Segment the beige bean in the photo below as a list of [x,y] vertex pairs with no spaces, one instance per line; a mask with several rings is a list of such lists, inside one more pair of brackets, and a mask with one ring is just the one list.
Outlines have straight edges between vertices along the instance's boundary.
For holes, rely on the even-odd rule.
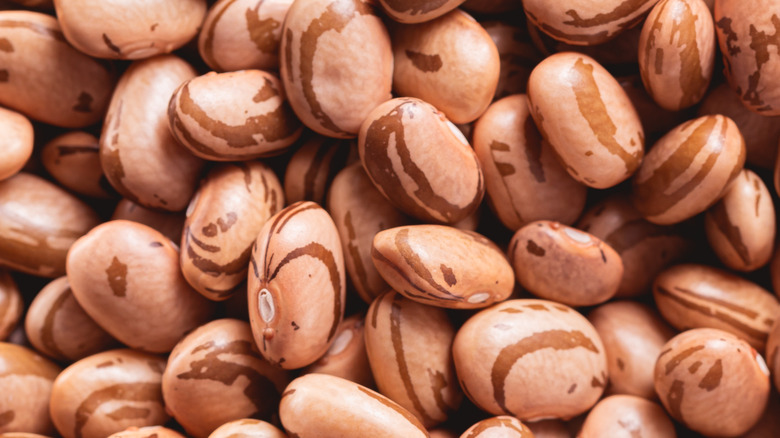
[[246,322],[233,319],[218,319],[210,322],[198,328],[183,338],[172,351],[162,378],[162,390],[166,409],[184,428],[191,437],[204,438],[226,422],[251,417],[269,419],[277,409],[281,393],[290,380],[286,371],[274,367],[262,358],[254,342],[250,325]]
[[773,325],[769,333],[767,340],[766,348],[764,351],[767,361],[767,363],[773,379],[774,386],[780,391],[780,319],[777,319]]
[[568,419],[585,412],[593,406],[601,395],[607,383],[607,359],[604,347],[595,329],[584,317],[569,307],[551,301],[528,299],[516,299],[503,302],[481,311],[473,316],[458,330],[453,345],[453,356],[458,377],[464,392],[477,406],[493,415],[512,415],[523,421],[532,421],[550,418]]
[[657,0],[608,0],[596,2],[584,0],[576,0],[565,2],[551,2],[543,0],[525,0],[523,4],[526,16],[530,22],[552,37],[570,44],[581,45],[594,45],[603,43],[615,37],[641,19],[643,15],[653,7]]
[[68,279],[74,296],[87,314],[105,330],[119,341],[133,348],[156,353],[169,352],[184,334],[207,321],[212,313],[211,304],[188,285],[180,271],[178,248],[162,234],[147,226],[130,221],[119,220],[103,223],[78,240],[68,253],[67,264]]
[[302,146],[291,156],[286,168],[284,179],[285,198],[289,204],[300,201],[312,201],[324,206],[326,193],[336,174],[349,162],[357,161],[357,150],[354,142],[320,136],[315,134],[304,142]]
[[514,417],[505,415],[490,418],[480,421],[468,428],[459,438],[535,438],[534,433],[524,424]]
[[574,52],[564,52],[548,57],[533,69],[528,84],[529,108],[539,130],[554,149],[571,176],[583,184],[596,188],[607,188],[616,185],[631,176],[639,167],[644,155],[644,136],[643,129],[632,103],[615,78],[591,57]]
[[3,159],[0,163],[0,180],[7,179],[20,171],[32,156],[34,135],[32,123],[23,115],[14,111],[0,107],[0,132],[3,132],[3,136],[0,140],[0,151],[2,151]]
[[68,250],[75,241],[98,223],[98,218],[93,210],[77,198],[55,185],[37,176],[22,172],[10,178],[0,182],[0,265],[38,276],[54,278],[65,274],[65,260]]
[[341,138],[355,137],[368,113],[381,103],[391,98],[393,67],[393,56],[389,35],[376,11],[375,3],[364,0],[313,0],[305,2],[294,2],[288,11],[284,25],[280,51],[280,75],[291,106],[297,115],[306,126],[323,135]]
[[33,119],[57,126],[73,128],[83,127],[96,123],[104,116],[115,82],[113,67],[93,59],[73,48],[66,40],[56,18],[39,12],[21,11],[0,11],[0,18],[0,72],[0,104],[20,112]]
[[30,343],[40,352],[56,360],[72,362],[108,349],[116,344],[115,340],[94,321],[83,309],[76,300],[69,285],[67,277],[60,277],[47,284],[35,297],[29,306],[25,319],[25,332]]
[[662,407],[656,403],[640,397],[629,395],[614,395],[603,399],[597,403],[587,416],[577,438],[598,438],[602,437],[629,438],[641,437],[646,438],[676,438],[676,434],[674,425]]
[[149,209],[135,203],[128,199],[124,198],[118,202],[110,220],[126,220],[140,223],[148,226],[160,232],[174,242],[180,242],[185,218],[184,213],[172,213]]
[[356,314],[344,319],[339,325],[333,342],[327,352],[315,362],[303,369],[303,374],[316,373],[333,375],[349,380],[366,387],[375,387],[374,380],[366,350],[365,337],[365,314]]
[[361,437],[390,438],[400,437],[411,438],[429,437],[419,420],[408,411],[394,402],[378,393],[355,383],[338,377],[321,374],[307,374],[292,381],[282,395],[279,416],[289,436],[301,438],[357,438]]
[[180,84],[196,75],[195,70],[183,60],[173,55],[163,55],[132,63],[121,77],[112,98],[100,138],[100,155],[102,167],[111,185],[122,195],[146,207],[171,211],[180,211],[186,207],[196,188],[196,182],[203,164],[201,160],[193,155],[176,141],[169,130],[166,112],[171,95]]
[[645,220],[641,214],[635,209],[628,196],[618,194],[607,198],[592,207],[577,222],[576,227],[600,239],[613,248],[620,256],[624,267],[624,271],[616,297],[636,297],[649,292],[655,277],[665,268],[688,254],[693,246],[691,239],[687,238],[678,227],[656,225]]
[[436,19],[425,23],[394,26],[392,33],[394,61],[393,88],[399,95],[418,98],[430,103],[441,111],[452,121],[459,124],[471,122],[479,117],[486,109],[494,96],[499,79],[500,61],[499,53],[494,42],[482,26],[468,14],[458,9]]
[[226,423],[215,430],[208,438],[234,438],[238,437],[249,438],[289,438],[286,434],[271,424],[264,421],[253,419],[241,419]]
[[250,69],[274,70],[279,68],[279,48],[281,40],[282,25],[292,0],[219,0],[211,6],[207,13],[198,41],[198,49],[202,59],[213,69],[220,72]]
[[514,281],[512,268],[502,251],[492,242],[480,234],[440,225],[409,225],[381,231],[375,235],[371,254],[375,267],[392,288],[406,297],[424,304],[440,307],[466,309],[482,308],[507,299],[512,292]]
[[426,0],[409,2],[405,0],[379,0],[379,3],[385,13],[394,20],[403,23],[419,23],[429,21],[439,17],[456,8],[466,0]]
[[74,363],[60,373],[54,382],[49,406],[53,422],[63,438],[102,438],[134,426],[140,427],[164,424],[170,418],[166,412],[161,391],[161,377],[166,364],[165,360],[157,356],[128,349],[118,349],[95,354]]
[[632,183],[634,205],[648,221],[659,224],[671,224],[680,222],[700,213],[722,197],[728,185],[742,170],[745,159],[745,143],[735,123],[727,117],[719,115],[700,117],[677,126],[654,144],[634,177]]
[[764,351],[769,330],[780,313],[780,303],[771,293],[756,284],[725,271],[710,266],[691,264],[683,264],[666,269],[656,277],[653,287],[653,292],[657,308],[667,322],[678,329],[701,328],[707,327],[720,329],[740,337],[757,349]]
[[370,365],[380,392],[414,414],[428,429],[447,420],[459,406],[463,396],[457,380],[452,362],[451,344],[455,335],[455,330],[444,309],[427,306],[405,298],[394,290],[375,299],[369,308],[365,333],[365,341]]
[[388,201],[375,187],[364,171],[359,162],[342,169],[333,180],[328,193],[328,210],[335,222],[341,239],[347,273],[360,298],[370,304],[375,298],[390,288],[374,266],[370,255],[374,237],[379,231],[408,224],[411,220],[395,208]]
[[107,438],[185,438],[184,436],[174,430],[159,426],[138,427],[134,426],[123,431],[112,434]]
[[280,154],[298,139],[302,131],[301,124],[287,103],[281,84],[276,75],[259,70],[244,70],[235,72],[219,73],[212,72],[184,81],[172,95],[167,114],[170,131],[179,142],[195,155],[205,159],[219,161],[236,161]]
[[148,0],[136,2],[108,3],[98,0],[54,0],[55,11],[65,37],[75,48],[93,57],[117,59],[139,59],[172,52],[185,44],[195,36],[199,30],[206,12],[206,0]]
[[60,368],[52,362],[28,348],[0,341],[0,385],[3,389],[0,393],[0,433],[11,432],[22,432],[49,435],[54,433],[54,428],[49,413],[49,399],[52,392],[52,386],[55,379],[60,372]]
[[641,76],[648,92],[663,109],[675,111],[695,105],[702,99],[709,85],[713,71],[716,45],[714,25],[711,14],[703,0],[661,0],[654,6],[642,28],[638,59]]
[[618,289],[623,275],[623,265],[620,255],[607,244],[589,233],[551,221],[536,221],[526,225],[515,233],[510,242],[508,252],[517,280],[524,288],[538,297],[555,301],[572,306],[587,306],[602,303],[614,296]]
[[495,44],[499,54],[500,64],[499,78],[494,99],[502,98],[514,94],[525,93],[528,79],[533,68],[542,58],[541,54],[536,50],[529,36],[527,31],[524,27],[496,20],[480,22]]
[[780,89],[775,79],[780,67],[780,56],[772,47],[773,43],[772,36],[777,30],[777,8],[780,4],[777,0],[758,0],[745,4],[733,1],[715,0],[714,17],[719,45],[722,53],[726,76],[732,88],[739,96],[743,104],[752,111],[765,115],[775,116],[780,114]]
[[281,184],[272,169],[259,161],[225,164],[213,168],[206,176],[187,210],[187,216],[181,241],[180,263],[183,274],[188,283],[205,297],[217,301],[227,299],[247,276],[251,248],[261,228],[270,217],[282,209],[284,201]]
[[368,115],[360,129],[358,148],[360,157],[367,174],[379,191],[403,212],[428,222],[455,223],[477,210],[485,191],[481,168],[476,155],[460,131],[451,124],[444,115],[431,105],[415,98],[397,98],[379,105]]
[[661,318],[653,308],[637,302],[627,301],[614,301],[598,306],[586,316],[598,333],[604,345],[607,357],[610,380],[609,392],[613,394],[626,394],[652,400],[656,398],[654,387],[654,364],[664,345],[675,333]]
[[0,269],[0,341],[6,341],[14,330],[15,330],[24,310],[24,305],[21,294],[17,285],[10,273],[4,269]]
[[745,168],[730,185],[721,199],[706,211],[705,218],[705,227],[707,238],[716,255],[729,268],[741,271],[753,271],[767,264],[772,255],[776,229],[775,209],[770,192],[759,176]]
[[251,268],[248,275],[248,298],[249,316],[254,338],[263,356],[272,363],[285,369],[295,369],[309,365],[325,354],[333,342],[344,313],[346,293],[344,259],[337,229],[328,213],[316,204],[308,201],[290,205],[269,219],[258,234],[251,255]]
[[546,219],[571,224],[577,219],[584,208],[587,188],[573,179],[561,165],[549,144],[545,143],[535,125],[528,108],[528,100],[525,95],[517,94],[495,101],[474,125],[473,144],[485,176],[485,184],[490,206],[504,225],[511,230],[515,231],[530,222]]
[[655,389],[670,416],[694,431],[710,436],[736,437],[747,431],[758,421],[764,411],[770,391],[769,372],[763,358],[746,342],[729,333],[717,329],[701,328],[686,331],[672,338],[665,346],[656,363],[655,370]]
[[772,169],[777,154],[778,142],[780,138],[780,116],[765,116],[751,111],[743,105],[739,97],[728,85],[724,83],[714,88],[704,97],[698,110],[698,116],[717,114],[721,114],[730,118],[735,122],[744,138],[746,146],[746,162],[752,166],[760,168]]
[[44,167],[59,184],[79,194],[99,198],[109,198],[114,195],[114,191],[105,176],[100,163],[99,146],[99,140],[93,135],[83,131],[72,131],[56,137],[47,143],[41,151],[41,161]]

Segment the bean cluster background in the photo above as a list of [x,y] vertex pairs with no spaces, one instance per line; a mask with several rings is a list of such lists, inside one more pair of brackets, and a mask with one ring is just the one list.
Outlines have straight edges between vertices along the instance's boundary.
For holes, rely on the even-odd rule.
[[533,438],[779,437],[780,430],[780,255],[776,243],[776,207],[780,185],[780,0],[137,0],[0,0],[0,437],[129,438],[335,438],[340,437]]

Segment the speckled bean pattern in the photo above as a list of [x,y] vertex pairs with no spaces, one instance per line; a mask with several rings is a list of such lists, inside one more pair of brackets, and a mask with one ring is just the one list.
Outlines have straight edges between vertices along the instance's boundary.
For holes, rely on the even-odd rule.
[[544,0],[527,0],[522,3],[528,20],[553,38],[575,45],[594,45],[603,43],[617,36],[623,31],[631,27],[640,21],[646,12],[650,10],[658,0],[610,0],[595,2],[584,0],[579,0],[563,2],[551,2]]
[[466,309],[481,308],[506,299],[513,292],[514,276],[511,266],[503,253],[494,243],[480,234],[442,225],[409,225],[381,231],[374,237],[371,255],[375,267],[392,288],[408,298],[424,304],[441,307]]
[[418,438],[428,437],[428,433],[416,417],[407,410],[384,396],[368,388],[338,377],[321,374],[309,374],[293,380],[282,395],[280,407],[280,419],[289,436],[295,438],[357,438],[369,436],[377,438],[393,438],[397,437]]
[[690,120],[675,128],[658,140],[647,155],[632,181],[633,203],[649,222],[660,224],[671,224],[680,222],[704,211],[724,194],[726,187],[742,170],[745,160],[745,144],[737,126],[731,119],[721,115],[710,115]]
[[106,351],[90,356],[72,364],[59,374],[53,384],[50,405],[51,418],[62,438],[102,438],[132,426],[142,427],[164,424],[170,417],[166,412],[161,391],[161,380],[166,361],[158,356],[127,349]]
[[76,300],[69,285],[67,277],[61,277],[54,280],[41,289],[30,304],[25,317],[25,332],[30,343],[39,351],[56,360],[63,361],[75,361],[90,355],[98,353],[116,345],[116,341],[87,314]]
[[760,177],[752,171],[744,169],[730,185],[721,199],[706,211],[705,218],[705,229],[710,245],[720,260],[729,268],[740,271],[753,271],[767,264],[772,255],[776,231],[775,207],[770,192]]
[[217,71],[235,71],[247,69],[273,70],[279,68],[279,50],[283,21],[293,0],[219,0],[211,6],[207,13],[203,26],[198,38],[198,50],[205,63]]
[[508,254],[518,282],[526,289],[538,297],[559,302],[571,306],[584,306],[602,303],[614,296],[618,289],[623,275],[623,265],[620,255],[607,244],[589,233],[551,221],[535,221],[516,231],[509,244]]
[[689,107],[699,102],[707,90],[713,73],[716,40],[712,15],[703,0],[661,0],[654,7],[643,26],[639,44],[639,62],[640,72],[647,91],[662,108],[674,111]]
[[338,228],[344,254],[347,273],[360,298],[370,304],[374,298],[387,291],[389,287],[374,265],[370,254],[374,237],[381,230],[409,224],[410,219],[394,207],[373,184],[366,174],[359,162],[345,168],[338,173],[331,184],[328,195],[328,210]]
[[752,111],[766,115],[780,115],[780,89],[774,80],[780,68],[780,56],[777,51],[777,36],[780,29],[780,20],[777,8],[780,3],[776,0],[757,0],[744,5],[740,2],[716,0],[714,14],[717,35],[725,66],[725,73],[733,90],[739,95],[744,105]]
[[561,165],[549,144],[544,142],[530,114],[527,96],[520,93],[495,101],[474,125],[473,145],[485,176],[486,191],[491,208],[506,227],[515,231],[530,222],[543,219],[553,220],[566,224],[573,224],[585,206],[587,187],[574,180]]
[[[454,223],[468,216],[477,209],[485,193],[483,174],[476,155],[461,132],[436,108],[416,98],[398,98],[384,103],[373,109],[361,126],[358,141],[358,149],[365,171],[379,191],[403,212],[428,222]],[[448,156],[447,162],[440,160],[440,156]]]
[[171,211],[179,211],[185,208],[194,192],[203,162],[178,143],[171,133],[168,124],[167,109],[171,95],[182,82],[196,76],[196,71],[188,63],[174,55],[165,55],[134,62],[122,75],[112,97],[100,137],[100,151],[101,165],[110,183],[121,195],[147,207]]
[[435,308],[412,301],[395,292],[391,291],[375,299],[368,311],[365,339],[370,365],[380,392],[414,414],[428,428],[443,422],[459,407],[463,395],[459,386],[452,361],[451,345],[455,334],[455,329],[443,309]]
[[728,272],[709,266],[693,264],[683,264],[666,269],[656,277],[653,287],[653,293],[658,310],[670,324],[679,329],[706,327],[715,328],[728,332],[740,337],[757,349],[764,351],[768,334],[773,324],[780,314],[780,304],[773,294],[754,283]]
[[0,342],[0,386],[3,390],[0,394],[0,433],[11,432],[22,432],[48,435],[54,433],[54,427],[49,415],[49,402],[52,391],[53,382],[60,372],[59,366],[30,349],[10,343]]
[[281,392],[290,380],[286,371],[274,367],[262,358],[255,344],[249,323],[233,319],[218,319],[203,325],[184,337],[171,352],[162,379],[162,391],[166,409],[192,437],[205,438],[221,425],[242,418],[259,418],[270,419],[273,413],[277,411]]
[[188,208],[181,242],[180,261],[182,273],[190,285],[207,298],[218,301],[228,299],[238,285],[246,279],[252,245],[262,227],[268,219],[282,209],[284,201],[281,184],[271,168],[258,160],[244,163],[225,164],[215,167],[206,175]]
[[205,159],[217,161],[239,161],[281,154],[301,136],[302,126],[285,99],[281,83],[275,74],[259,70],[243,70],[235,72],[220,73],[210,72],[183,82],[171,96],[167,113],[170,130],[178,142],[186,147],[194,154]]
[[490,103],[495,93],[499,78],[500,58],[495,44],[485,29],[468,14],[458,9],[434,20],[419,24],[399,25],[392,29],[394,61],[393,88],[399,95],[419,98],[431,104],[440,110],[452,121],[459,124],[471,122],[480,116]]
[[[0,40],[3,48],[0,52],[0,103],[33,119],[57,126],[73,128],[83,127],[96,123],[104,116],[115,82],[113,68],[78,51],[68,44],[56,19],[44,13],[25,11],[0,11]],[[58,53],[50,57],[49,53]]]
[[763,358],[746,342],[729,333],[714,329],[692,329],[677,335],[668,342],[659,356],[655,368],[655,387],[660,399],[670,416],[696,432],[711,436],[739,436],[755,424],[763,413],[770,391],[769,372]]
[[91,56],[99,58],[124,59],[139,59],[172,52],[185,44],[195,36],[199,30],[206,12],[206,0],[169,0],[162,2],[154,0],[145,0],[138,2],[107,3],[100,0],[54,0],[55,11],[66,39],[78,50]]
[[288,204],[300,201],[312,201],[324,206],[328,189],[336,174],[349,162],[353,162],[358,159],[355,141],[335,139],[317,135],[313,135],[291,156],[285,171],[284,184],[285,197]]
[[356,135],[362,122],[373,108],[390,98],[393,70],[393,58],[389,34],[377,13],[377,4],[365,0],[315,0],[293,3],[285,17],[280,50],[280,74],[287,96],[294,111],[306,126],[323,135],[341,138],[350,138]]
[[38,276],[53,278],[65,275],[65,261],[68,250],[75,241],[98,223],[98,216],[88,205],[61,188],[37,176],[25,172],[21,172],[12,177],[0,182],[0,265]]
[[457,333],[453,345],[453,356],[458,377],[464,392],[478,407],[494,415],[512,415],[523,421],[531,421],[549,418],[569,419],[590,409],[602,395],[608,379],[607,358],[604,347],[595,329],[584,317],[569,307],[550,301],[531,299],[508,300],[481,311],[467,320]]
[[638,169],[644,155],[644,132],[638,116],[630,100],[615,78],[603,67],[591,57],[573,52],[562,52],[548,57],[533,69],[528,82],[528,98],[532,116],[543,136],[554,149],[571,176],[587,186],[601,189],[614,186],[628,178]]
[[67,263],[68,278],[73,294],[86,313],[104,329],[122,343],[140,350],[157,353],[169,352],[183,335],[209,320],[213,310],[209,302],[188,285],[180,270],[178,249],[169,239],[150,227],[130,221],[118,220],[103,223],[78,240],[68,254]]
[[337,229],[328,213],[316,203],[305,201],[290,205],[269,219],[258,234],[252,252],[248,277],[248,306],[253,335],[262,355],[273,364],[288,369],[301,368],[314,362],[327,351],[333,341],[339,324],[343,318],[346,294],[344,259]]

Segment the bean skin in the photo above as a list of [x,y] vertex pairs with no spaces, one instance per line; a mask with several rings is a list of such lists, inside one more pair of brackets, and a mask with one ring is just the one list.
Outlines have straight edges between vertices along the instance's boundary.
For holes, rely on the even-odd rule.
[[674,425],[661,406],[654,402],[643,398],[627,395],[613,395],[603,399],[590,411],[578,435],[579,438],[597,438],[601,437],[630,438],[640,437],[645,438],[677,438]]
[[432,20],[439,17],[456,8],[466,0],[426,0],[409,2],[404,0],[379,0],[380,5],[386,14],[394,20],[404,23],[418,23]]
[[99,146],[99,140],[94,136],[84,131],[71,131],[56,137],[47,143],[41,152],[41,160],[43,165],[59,184],[79,194],[99,198],[113,198],[116,193],[106,178],[100,163]]
[[336,226],[326,211],[313,202],[304,201],[290,205],[269,219],[258,234],[252,252],[248,277],[248,306],[253,335],[263,357],[277,366],[287,369],[301,368],[314,362],[326,352],[334,340],[338,326],[344,315],[346,291],[344,262],[342,249]]
[[508,416],[498,416],[489,418],[481,421],[468,428],[464,433],[460,435],[460,438],[534,438],[534,433],[524,424],[514,417]]
[[8,178],[19,172],[25,165],[32,155],[33,149],[33,141],[34,133],[32,124],[24,115],[4,108],[0,108],[0,131],[4,132],[2,140],[0,140],[0,148],[3,152],[3,160],[0,164],[0,181]]
[[270,438],[289,438],[286,434],[271,424],[264,421],[252,419],[241,419],[226,423],[213,431],[209,438],[229,438],[233,437]]
[[375,387],[374,378],[369,363],[365,340],[365,314],[356,314],[344,319],[339,326],[333,342],[327,352],[315,362],[303,369],[302,374],[316,373],[332,375],[346,379],[367,387]]
[[8,271],[4,269],[0,269],[0,341],[5,341],[14,330],[21,318],[24,308],[22,296],[16,283]]

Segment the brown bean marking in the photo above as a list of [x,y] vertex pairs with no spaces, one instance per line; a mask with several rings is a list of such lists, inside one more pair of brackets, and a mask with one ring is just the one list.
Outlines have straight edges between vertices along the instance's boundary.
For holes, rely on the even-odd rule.
[[705,345],[697,345],[699,346],[690,347],[675,355],[665,364],[665,374],[668,375],[679,365],[686,359],[695,353],[705,348]]
[[528,239],[526,247],[526,251],[535,256],[541,257],[545,256],[546,252],[545,249],[537,244],[532,240]]
[[528,116],[523,123],[523,130],[525,142],[523,150],[524,150],[530,171],[534,178],[539,183],[544,183],[546,180],[541,160],[542,148],[542,137],[532,117]]
[[441,58],[438,54],[429,55],[406,49],[405,54],[415,68],[425,73],[431,73],[438,72],[443,65]]
[[[280,399],[279,393],[271,380],[254,367],[240,363],[245,361],[233,360],[233,355],[260,361],[258,354],[254,347],[252,342],[244,340],[235,340],[227,343],[209,341],[198,348],[207,352],[204,356],[189,363],[189,370],[176,375],[176,379],[187,380],[205,380],[219,382],[229,387],[233,386],[239,381],[243,383],[242,377],[248,381],[243,391],[244,396],[253,404],[255,411],[246,417],[266,417],[274,411]],[[224,359],[220,358],[221,354],[227,357]]]
[[367,293],[374,293],[372,292],[368,283],[368,277],[367,270],[363,263],[363,262],[356,239],[357,238],[351,216],[351,212],[347,211],[344,217],[344,226],[346,227],[349,241],[346,247],[346,252],[349,256],[351,258],[360,288]]
[[72,291],[70,287],[64,288],[51,305],[46,314],[43,325],[40,332],[41,342],[49,354],[55,355],[60,359],[68,359],[64,352],[59,348],[54,338],[55,321],[57,313],[61,310],[68,298],[72,298]]
[[3,82],[8,82],[9,80],[9,74],[7,69],[0,69],[0,83]]
[[259,14],[259,9],[264,1],[259,1],[253,10],[252,8],[246,8],[245,15],[246,27],[252,41],[257,49],[261,52],[274,55],[278,54],[279,48],[279,38],[274,37],[274,32],[281,27],[281,23],[272,18],[260,19]]
[[122,54],[121,53],[121,49],[113,43],[111,39],[106,35],[108,34],[102,33],[102,38],[105,44],[111,51],[116,53],[118,55]]
[[[642,7],[648,4],[648,0],[625,0],[614,9],[606,13],[599,13],[592,17],[588,18],[580,17],[579,13],[573,9],[568,10],[565,14],[571,17],[570,21],[564,21],[563,24],[569,25],[578,28],[584,28],[597,27],[609,24],[619,20],[623,20],[630,16],[639,12]],[[620,23],[621,28],[625,27],[625,23]]]
[[440,266],[440,270],[442,273],[444,279],[448,286],[453,286],[457,284],[457,280],[455,275],[452,269],[442,263]]
[[780,18],[774,13],[771,18],[771,23],[774,28],[775,33],[770,35],[763,31],[758,31],[752,23],[749,29],[751,41],[750,46],[754,53],[756,64],[756,71],[748,77],[748,88],[741,97],[746,102],[753,106],[760,107],[759,110],[767,110],[771,109],[771,105],[766,104],[760,95],[759,85],[761,80],[761,70],[764,64],[770,60],[770,47],[775,45],[774,55],[780,47]]
[[415,249],[412,247],[409,235],[410,230],[407,227],[395,233],[394,241],[396,249],[403,259],[407,266],[413,270],[414,274],[443,296],[443,298],[448,298],[454,300],[463,300],[463,297],[457,296],[441,285],[435,280],[432,274]]
[[93,111],[91,107],[94,99],[89,93],[85,92],[81,92],[77,98],[77,102],[72,108],[75,112],[89,113]]
[[739,226],[733,224],[730,218],[725,202],[721,200],[714,205],[709,211],[712,218],[717,228],[724,236],[744,264],[751,265],[752,258],[749,250],[742,239],[741,232]]
[[6,38],[0,38],[0,50],[1,52],[12,53],[14,52],[14,47],[10,40]]
[[125,297],[127,288],[127,280],[126,278],[128,271],[127,265],[119,261],[119,259],[115,256],[114,256],[110,265],[105,271],[111,289],[114,295],[118,297]]
[[214,56],[214,40],[216,27],[224,14],[236,0],[228,0],[222,9],[217,12],[210,24],[210,26],[201,31],[207,33],[204,42],[202,55],[207,64],[213,66],[215,70],[222,71],[224,70]]
[[684,394],[684,383],[680,380],[674,380],[666,396],[667,407],[671,416],[684,424],[686,424],[682,416],[681,407]]
[[[496,428],[502,429],[506,428],[518,433],[520,438],[527,438],[533,436],[527,432],[529,431],[518,428],[509,418],[493,417],[479,422],[476,426],[465,438],[476,438],[489,429]],[[509,436],[508,432],[496,432],[496,434],[500,434],[500,436]],[[513,437],[516,434],[512,433]]]
[[130,406],[125,405],[105,414],[108,417],[115,421],[129,420],[136,419],[140,419],[147,418],[151,414],[151,410],[147,408],[141,408]]
[[710,392],[718,387],[720,383],[723,373],[722,359],[717,359],[707,372],[700,382],[698,386],[703,389]]
[[6,426],[15,420],[15,411],[11,410],[7,410],[7,411],[0,413],[0,427],[2,427]]
[[427,432],[418,419],[407,410],[401,407],[387,398],[370,390],[371,389],[366,388],[361,385],[355,384],[355,387],[360,391],[372,398],[378,401],[385,406],[395,411],[404,417],[408,421],[422,432],[424,436],[428,436]]
[[77,408],[75,414],[75,422],[73,434],[76,438],[83,438],[83,430],[92,415],[99,411],[102,406],[107,403],[118,402],[147,402],[159,405],[159,409],[162,410],[162,390],[159,382],[153,383],[141,382],[139,383],[122,383],[108,386],[92,392],[87,398],[83,400]]
[[504,347],[499,353],[492,367],[491,378],[495,401],[504,412],[511,414],[506,405],[504,383],[515,363],[524,356],[549,347],[554,350],[568,350],[580,347],[597,354],[600,352],[591,339],[579,330],[566,331],[566,330],[555,329],[535,333],[525,337],[514,344]]

